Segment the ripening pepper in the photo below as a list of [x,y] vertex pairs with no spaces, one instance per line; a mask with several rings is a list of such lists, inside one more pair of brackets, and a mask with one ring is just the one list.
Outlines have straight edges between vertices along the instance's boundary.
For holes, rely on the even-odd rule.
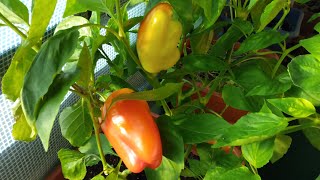
[[175,65],[180,57],[180,52],[177,46],[179,42],[182,32],[182,25],[178,20],[173,17],[173,9],[171,5],[167,3],[159,3],[146,15],[144,19],[141,23],[138,31],[136,48],[137,48],[138,55],[142,66],[147,72],[152,73],[157,73],[162,70],[166,70]]
[[113,99],[122,94],[132,93],[134,91],[128,88],[124,88],[113,92],[110,96],[109,96],[101,110],[103,122],[101,126],[102,129],[107,138],[114,149],[129,170],[134,173],[139,173],[146,167],[154,169],[158,167],[161,163],[162,157],[162,146],[158,128],[152,116],[147,102],[142,100],[122,100],[118,101],[110,107]]

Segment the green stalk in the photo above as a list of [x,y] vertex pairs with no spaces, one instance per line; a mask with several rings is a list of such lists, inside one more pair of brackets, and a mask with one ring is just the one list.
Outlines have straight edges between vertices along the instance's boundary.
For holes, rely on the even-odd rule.
[[186,160],[188,157],[192,149],[192,145],[188,144],[190,145],[187,145],[187,148],[185,153],[184,154],[184,159]]
[[285,9],[284,8],[284,12],[281,18],[276,25],[277,26],[274,26],[273,30],[277,30],[283,22],[285,18],[289,12],[289,10]]
[[116,0],[116,9],[118,24],[119,28],[119,32],[118,32],[120,37],[123,38],[125,38],[125,34],[123,28],[123,21],[121,12],[120,7],[120,0]]
[[277,62],[277,63],[274,68],[272,72],[272,77],[273,79],[280,66],[282,62],[288,54],[300,47],[302,46],[299,44],[296,45],[290,48],[285,50],[280,58]]
[[320,129],[320,128],[318,125],[317,127],[315,123],[307,123],[305,124],[292,126],[288,127],[279,133],[282,134],[287,134],[295,132],[308,128],[316,128]]
[[93,122],[95,135],[99,153],[102,162],[103,168],[103,172],[104,170],[105,174],[108,174],[113,171],[113,169],[106,161],[101,144],[100,133],[100,126],[97,119],[95,118],[94,113],[93,107],[89,98],[87,101],[90,115]]
[[9,26],[12,30],[18,34],[23,40],[27,39],[27,36],[22,32],[13,24],[0,12],[0,19],[5,22],[5,24]]

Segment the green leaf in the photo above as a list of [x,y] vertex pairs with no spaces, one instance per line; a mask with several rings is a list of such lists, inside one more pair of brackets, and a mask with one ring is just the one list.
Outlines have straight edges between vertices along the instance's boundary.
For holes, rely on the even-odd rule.
[[182,136],[185,144],[191,144],[205,142],[212,140],[216,138],[216,136],[221,135],[225,130],[231,126],[228,122],[223,119],[211,114],[201,114],[193,115],[187,114],[189,115],[184,115],[181,117],[177,117],[173,119],[173,123],[174,123]]
[[105,12],[109,14],[111,16],[113,16],[112,10],[114,9],[114,0],[106,0],[108,1],[100,0],[91,1],[83,0],[67,0],[66,8],[64,13],[63,16],[64,17],[65,17],[79,13],[84,12],[88,11],[86,10],[94,11]]
[[314,180],[320,180],[320,173],[319,176]]
[[24,24],[28,25],[29,23],[29,15],[27,7],[20,1],[18,0],[0,0],[0,11],[2,15],[12,23],[17,24]]
[[287,6],[288,6],[288,1],[286,0],[274,0],[266,6],[262,14],[261,13],[260,22],[260,26],[258,32],[263,30],[277,15],[281,10]]
[[276,79],[270,79],[267,81],[256,86],[249,91],[246,95],[247,96],[262,96],[275,95],[283,93],[290,89],[292,84],[291,82],[286,82],[284,83],[279,81],[278,78],[274,78]]
[[80,180],[84,178],[86,174],[86,167],[84,159],[85,158],[85,154],[79,153],[79,152],[67,149],[62,149],[58,151],[58,156],[61,162],[62,171],[65,178],[69,179]]
[[9,68],[4,76],[2,80],[2,90],[3,94],[5,94],[7,98],[13,101],[14,101],[18,98],[19,98],[20,94],[23,84],[25,75],[29,69],[32,63],[33,58],[36,56],[36,53],[26,42],[21,45],[16,52],[12,60]]
[[73,106],[64,109],[59,118],[59,121],[61,129],[62,135],[69,141],[71,145],[79,147],[83,145],[88,140],[89,140],[92,134],[92,123],[91,118],[87,109],[87,104],[83,101],[79,102]]
[[99,76],[96,82],[96,87],[103,88],[110,88],[111,91],[113,91],[124,88],[128,88],[133,90],[136,91],[136,89],[131,85],[123,79],[117,76],[111,75],[101,75],[103,76]]
[[47,27],[54,12],[56,6],[57,0],[44,1],[42,0],[35,0],[33,1],[33,5],[32,14],[31,23],[28,34],[28,39],[32,41],[39,41],[42,37],[46,31]]
[[319,13],[315,13],[309,18],[308,23],[309,23],[320,17],[320,11]]
[[161,137],[163,153],[163,157],[164,156],[174,162],[175,162],[177,170],[181,170],[179,172],[184,168],[184,144],[183,139],[176,129],[172,123],[170,118],[166,116],[161,116],[161,117],[157,119],[157,123]]
[[125,21],[123,25],[124,27],[124,31],[127,32],[136,25],[142,21],[144,17],[142,16],[137,16],[139,17],[134,17],[129,19]]
[[186,32],[188,32],[190,27],[192,26],[193,17],[191,11],[192,13],[192,0],[168,0],[171,5],[172,5],[174,9],[177,13],[180,18],[181,18],[185,33]]
[[228,66],[228,64],[224,61],[217,57],[210,55],[189,55],[182,58],[183,68],[184,69],[187,71],[192,72],[199,72],[216,71],[220,71],[225,70]]
[[[93,135],[91,137],[83,146],[79,147],[79,151],[82,153],[87,154],[94,154],[99,155],[98,146],[97,147],[96,137],[97,136]],[[113,151],[109,142],[104,134],[99,134],[102,148],[105,155],[108,154],[114,155],[117,156],[117,154]]]
[[260,4],[259,0],[250,0],[249,5],[248,4],[247,9],[250,11],[257,3],[258,5],[258,1]]
[[207,171],[213,168],[215,166],[212,164],[210,164],[204,161],[201,161],[193,159],[188,159],[188,163],[190,167],[189,170],[193,173],[193,177],[204,177],[202,176],[206,175]]
[[268,113],[272,113],[280,117],[284,117],[283,113],[277,108],[271,104],[266,101],[264,101],[264,103],[262,107],[259,112]]
[[311,0],[295,0],[295,2],[302,4],[309,2]]
[[320,22],[316,24],[314,28],[316,31],[320,33]]
[[114,172],[110,173],[105,179],[106,180],[118,180],[118,173]]
[[286,39],[288,36],[288,34],[284,35],[282,35],[279,31],[273,30],[266,30],[253,34],[246,38],[241,44],[240,48],[233,54],[238,55],[251,51],[253,51],[269,47],[271,45],[279,43]]
[[241,118],[233,125],[224,131],[223,130],[224,134],[217,139],[217,143],[212,146],[215,148],[226,146],[237,146],[264,140],[272,137],[277,134],[283,130],[288,126],[288,122],[286,118],[279,117],[273,114],[269,113],[251,113]]
[[305,99],[299,98],[280,98],[278,99],[268,99],[267,101],[285,113],[294,117],[298,117],[300,118],[307,117],[311,115],[316,113],[316,112],[315,108],[312,103]]
[[273,163],[274,163],[283,157],[287,152],[291,144],[292,140],[293,139],[289,136],[285,135],[277,135],[274,142],[274,146],[272,158],[269,160]]
[[15,111],[14,116],[14,117],[16,120],[15,124],[13,126],[12,131],[12,135],[15,140],[30,142],[35,140],[37,135],[35,127],[30,127],[30,126],[27,122],[22,110],[21,106],[19,106],[19,108]]
[[95,176],[90,180],[106,180],[106,178],[100,174],[99,174]]
[[[213,149],[211,146],[213,145],[206,143],[200,143],[202,144],[197,144],[196,149],[197,147],[197,153],[199,154],[200,160],[200,161],[204,161],[208,163],[207,164],[225,168],[227,169],[231,169],[242,166],[243,159],[236,156],[235,154],[226,152],[222,149]],[[233,150],[231,149],[236,147],[231,147],[230,151],[232,151]]]
[[[206,1],[211,3],[213,5],[209,6],[211,5],[205,7],[206,10],[208,15],[210,14],[209,12],[211,11],[212,16],[205,16],[207,17],[203,24],[204,24],[204,28],[202,29],[208,29],[214,25],[220,16],[225,6],[226,2],[225,0],[217,0],[213,1]],[[193,1],[195,2],[199,1],[197,0],[198,1]],[[203,5],[205,5],[204,3]]]
[[208,31],[205,31],[201,33],[197,34],[194,35],[190,37],[190,40],[192,52],[194,54],[207,54],[207,53],[211,46],[211,42],[213,38],[214,34],[214,31],[212,30]]
[[250,12],[250,15],[252,19],[254,26],[255,29],[257,30],[260,26],[260,20],[261,16],[264,11],[265,7],[271,2],[273,1],[271,0],[259,0],[259,3],[256,3],[255,6],[253,6]]
[[245,35],[250,34],[253,30],[253,28],[250,22],[246,21],[242,21],[238,19],[236,19],[231,26],[227,31],[227,32],[223,34],[213,46],[209,52],[210,54],[215,56],[224,59],[225,55],[226,55],[227,51],[232,49],[234,43],[240,40],[240,38],[244,36]]
[[215,11],[212,11],[212,7],[217,3],[218,4],[219,2],[218,1],[213,3],[212,1],[202,0],[198,0],[193,2],[198,5],[203,9],[205,17],[207,18],[205,19],[209,19],[208,20],[212,18],[212,13],[215,13]]
[[234,73],[236,82],[241,85],[244,89],[248,91],[256,87],[257,86],[267,83],[270,81],[270,77],[266,74],[258,63],[259,62],[252,62],[254,61],[250,62],[242,63],[240,67],[236,67],[232,69]]
[[242,89],[238,87],[229,85],[225,85],[223,88],[222,92],[222,96],[225,103],[230,106],[234,108],[242,110],[253,111],[254,109],[250,104]]
[[306,39],[300,41],[300,45],[301,45],[316,58],[319,60],[320,60],[320,52],[319,48],[316,48],[320,46],[320,35],[317,35],[310,38]]
[[39,107],[39,114],[36,121],[36,125],[38,132],[38,134],[42,142],[45,151],[48,151],[50,134],[55,120],[57,115],[59,111],[60,105],[68,91],[70,86],[76,81],[77,77],[79,77],[79,73],[77,70],[73,70],[75,71],[64,72],[58,75],[54,80],[45,96],[42,99],[40,103],[42,107]]
[[112,105],[113,104],[120,100],[138,100],[155,101],[162,100],[172,95],[177,92],[181,89],[182,85],[181,83],[168,83],[163,86],[159,87],[161,88],[146,91],[138,92],[127,94],[122,94],[113,99]]
[[[89,22],[86,18],[79,16],[71,16],[66,18],[58,24],[56,28],[55,29],[55,33],[57,33],[59,31],[71,28],[71,27],[80,26],[86,24],[90,23]],[[84,27],[79,29],[80,37],[85,36],[92,36],[92,33],[90,27]]]
[[252,143],[243,145],[241,147],[243,157],[252,165],[257,168],[260,168],[267,164],[271,158],[273,154],[274,144],[274,138],[272,138],[266,140]]
[[60,72],[63,66],[67,60],[72,54],[75,48],[79,33],[76,31],[69,31],[65,30],[58,33],[45,42],[42,46],[39,52],[35,58],[29,70],[25,76],[24,82],[21,93],[22,103],[23,110],[26,116],[27,120],[29,124],[33,124],[35,121],[39,111],[39,103],[43,97],[47,92],[50,86],[53,82],[55,78]]
[[101,161],[100,156],[93,154],[87,154],[89,155],[85,155],[84,159],[86,167],[87,166],[92,166],[96,165]]
[[204,179],[205,180],[228,180],[235,179],[254,180],[261,180],[260,176],[256,174],[251,173],[249,169],[247,167],[243,166],[244,167],[241,167],[233,169],[230,170],[219,167],[217,167],[207,173]]
[[320,59],[317,59],[310,55],[302,55],[304,56],[299,56],[293,59],[288,65],[288,71],[294,84],[302,89],[310,96],[315,99],[320,100],[320,79],[314,77],[320,77]]
[[145,173],[147,177],[147,179],[154,180],[163,180],[163,177],[167,178],[165,179],[168,180],[177,180],[179,177],[180,173],[179,173],[180,171],[178,167],[175,162],[172,161],[163,156],[161,165],[156,169],[154,170],[147,168],[145,169]]
[[[318,124],[318,128],[313,127],[305,129],[303,131],[304,134],[309,141],[316,149],[320,151],[320,131],[319,126]],[[310,120],[300,119],[299,122],[301,125],[312,122]]]
[[294,86],[290,89],[290,90],[286,92],[285,96],[288,97],[302,98],[307,100],[311,102],[314,106],[319,106],[320,104],[320,93],[318,96],[310,95],[302,89],[300,87]]
[[80,79],[77,82],[77,84],[83,87],[88,88],[93,85],[94,80],[94,76],[93,71],[94,71],[93,66],[93,61],[90,54],[90,51],[86,43],[84,43],[82,50],[80,54],[78,65],[79,68],[81,73],[80,75]]

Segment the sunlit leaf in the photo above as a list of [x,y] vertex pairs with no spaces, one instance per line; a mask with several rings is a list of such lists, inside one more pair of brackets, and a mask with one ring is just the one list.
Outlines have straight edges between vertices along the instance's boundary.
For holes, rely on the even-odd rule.
[[37,135],[35,128],[36,127],[30,127],[30,126],[26,120],[26,119],[22,111],[21,105],[15,112],[14,117],[16,121],[12,128],[12,135],[15,140],[30,142],[36,139],[36,135]]
[[283,157],[287,152],[291,144],[292,140],[293,139],[289,136],[285,135],[277,135],[274,142],[274,150],[272,158],[269,160],[273,163],[274,163]]
[[262,14],[261,13],[260,22],[260,26],[258,31],[262,31],[277,15],[284,7],[288,6],[287,0],[274,0],[266,6]]
[[43,1],[45,0],[34,0],[33,5],[31,22],[30,27],[28,34],[28,39],[32,41],[39,41],[43,36],[46,31],[48,25],[54,12],[56,6],[57,0]]
[[58,156],[60,160],[63,174],[65,178],[70,179],[74,179],[79,180],[84,178],[86,174],[86,167],[84,159],[86,155],[79,152],[67,149],[62,149],[58,151]]
[[320,100],[320,78],[314,78],[316,77],[320,77],[320,55],[318,60],[314,56],[310,55],[302,55],[304,56],[299,56],[293,59],[288,65],[288,71],[294,84],[302,89],[310,96],[315,99]]
[[252,165],[257,168],[260,168],[267,164],[271,158],[273,154],[274,148],[274,138],[272,138],[266,140],[252,143],[243,145],[241,147],[243,157]]
[[281,98],[277,99],[268,99],[267,101],[285,113],[294,117],[298,117],[302,118],[303,117],[307,117],[315,113],[316,113],[315,107],[314,107],[312,103],[305,99],[299,98]]
[[288,122],[285,118],[279,117],[273,114],[269,113],[251,113],[241,118],[233,125],[224,131],[224,134],[217,139],[217,143],[212,146],[216,148],[229,145],[232,146],[237,146],[264,140],[272,137],[277,134],[283,130],[288,126]]
[[28,25],[29,23],[29,15],[27,7],[20,1],[18,0],[0,0],[0,11],[2,15],[12,23],[17,24],[24,24]]
[[9,68],[4,76],[2,80],[2,90],[3,94],[5,94],[7,98],[13,101],[15,101],[18,97],[19,99],[20,93],[22,88],[25,75],[29,69],[32,63],[32,61],[36,55],[36,53],[30,46],[25,44],[26,43],[22,43],[22,44],[18,49],[15,54],[12,60]]
[[[85,25],[83,24],[88,24],[89,22],[86,18],[79,16],[71,16],[66,18],[58,24],[56,28],[55,29],[55,33],[61,30],[63,30],[76,26]],[[90,27],[84,27],[79,29],[80,37],[85,36],[92,36],[91,30]]]

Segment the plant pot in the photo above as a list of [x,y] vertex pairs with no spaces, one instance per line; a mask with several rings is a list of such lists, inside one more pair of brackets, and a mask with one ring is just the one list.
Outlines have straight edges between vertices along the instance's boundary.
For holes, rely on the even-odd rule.
[[[217,92],[214,92],[213,94],[206,105],[207,108],[221,115],[225,120],[231,124],[233,124],[237,122],[240,118],[248,113],[248,111],[241,110],[233,108],[234,107],[227,106],[222,97],[221,93]],[[209,89],[210,88],[206,88],[200,92],[201,96],[204,97],[208,93]],[[185,84],[183,88],[184,91],[188,90],[191,87],[187,84]],[[197,94],[193,94],[190,98],[194,100],[198,98],[198,96]],[[198,83],[198,86],[201,87],[201,83]]]

